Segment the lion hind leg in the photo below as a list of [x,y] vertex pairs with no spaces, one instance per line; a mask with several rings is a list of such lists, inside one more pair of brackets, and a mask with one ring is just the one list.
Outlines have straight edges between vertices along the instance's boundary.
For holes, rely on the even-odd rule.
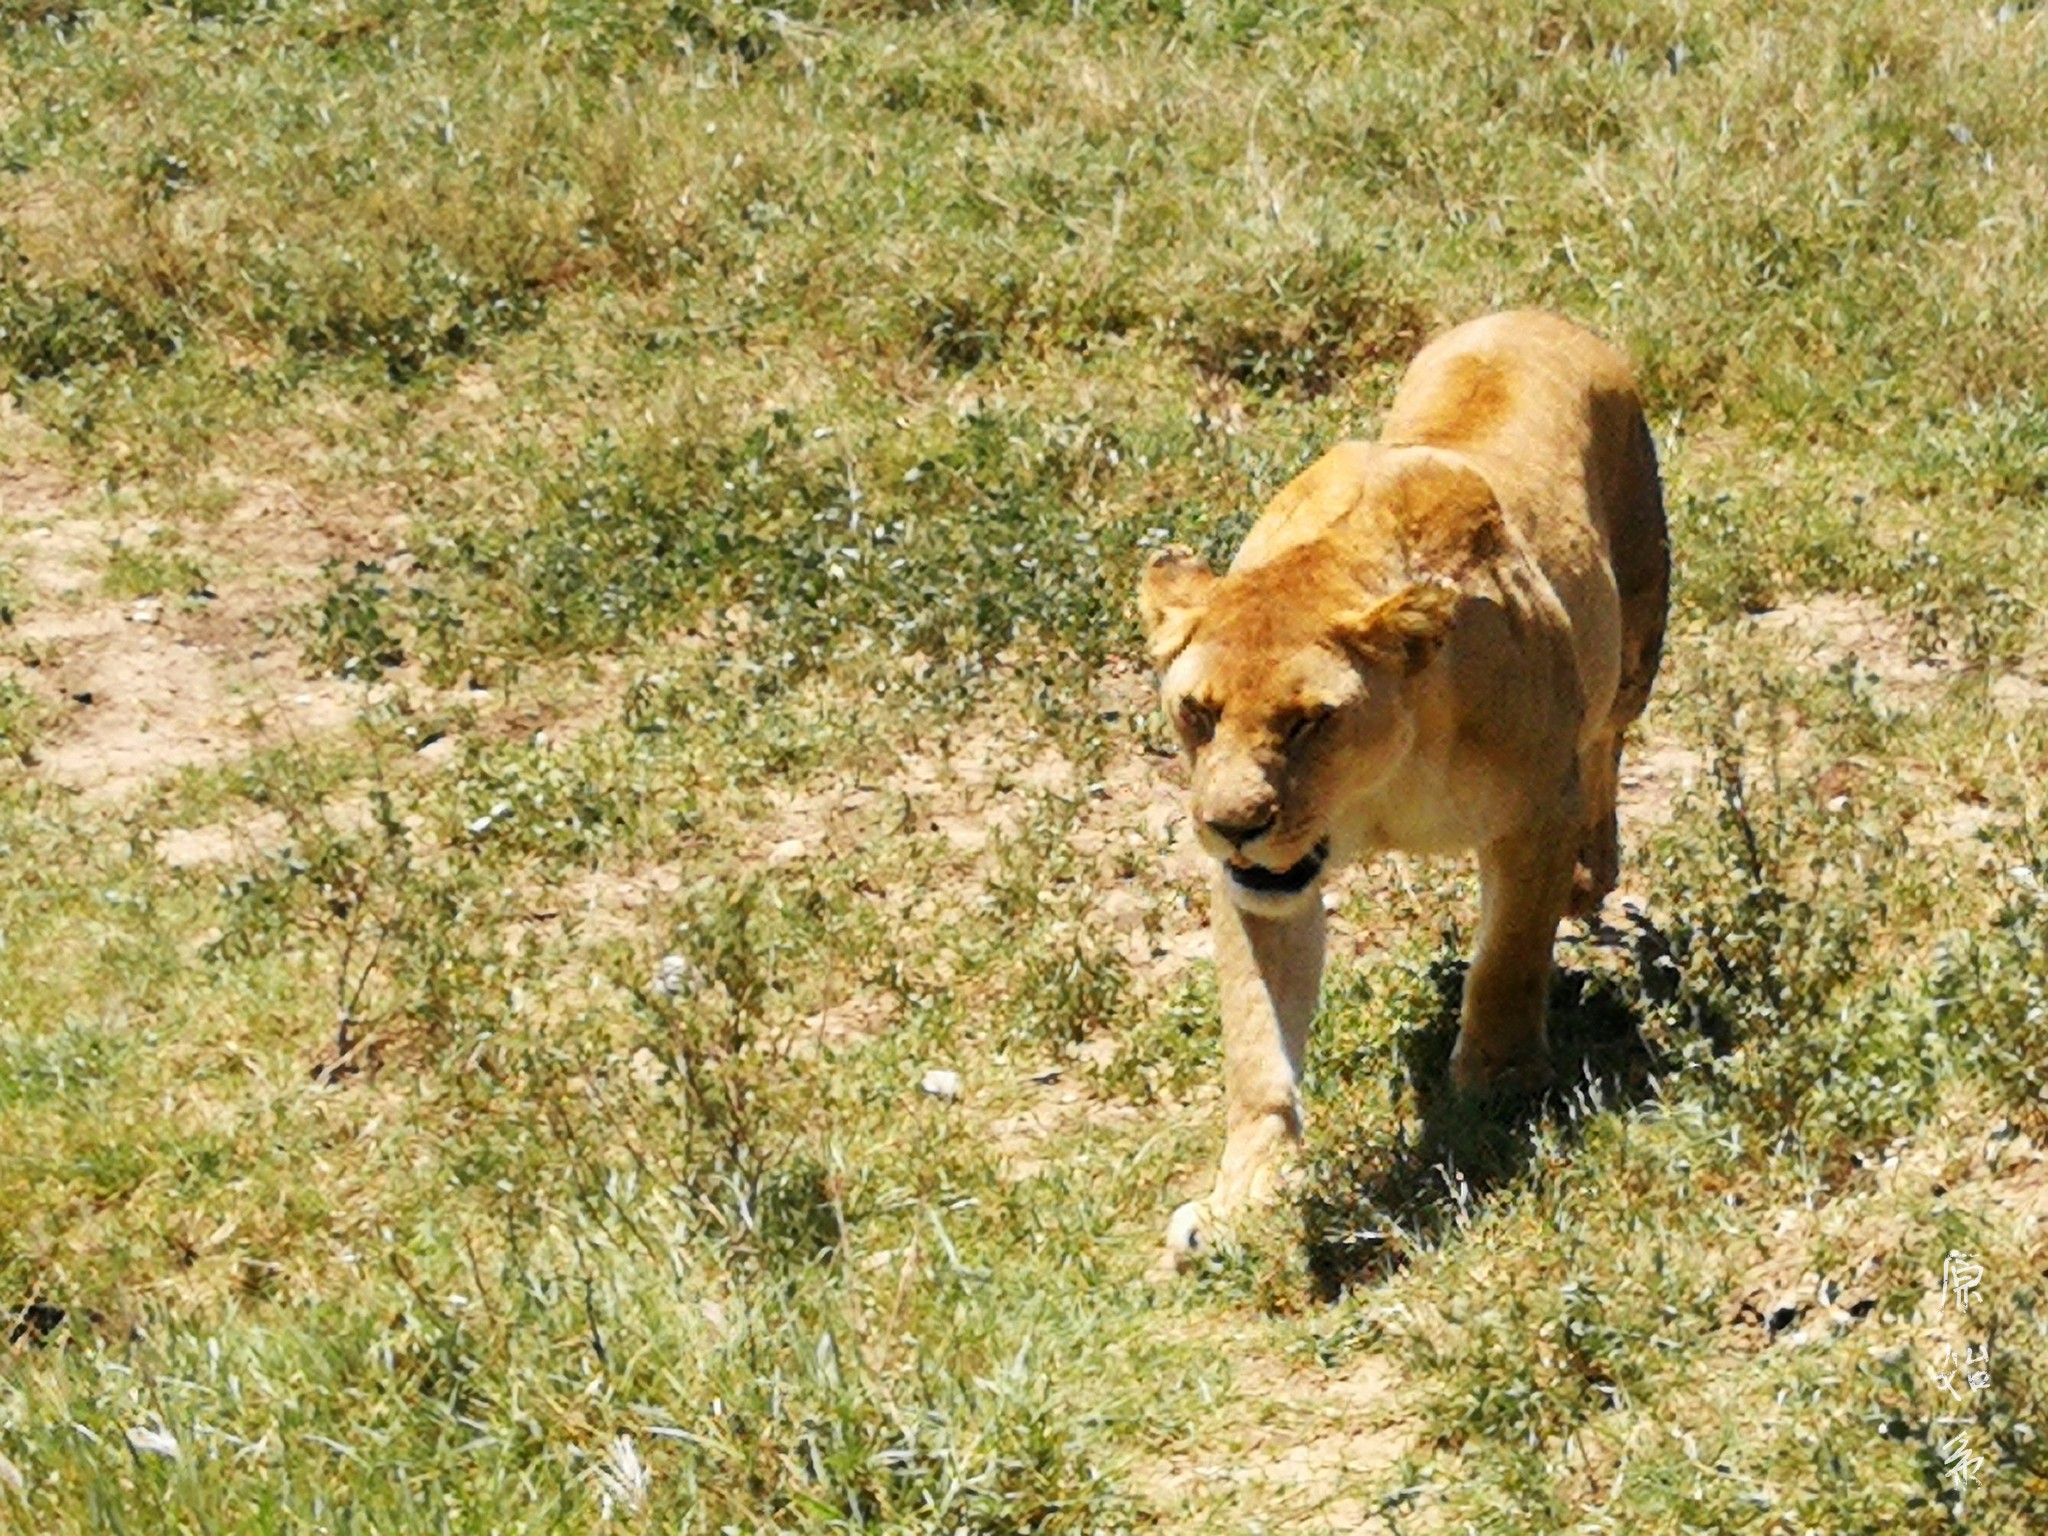
[[1546,1086],[1550,1078],[1545,1013],[1555,934],[1569,897],[1572,851],[1569,826],[1542,824],[1523,829],[1480,849],[1481,909],[1474,955],[1466,977],[1459,1032],[1450,1063],[1452,1083],[1460,1092],[1502,1087],[1525,1092]]
[[1580,771],[1584,816],[1580,826],[1568,915],[1586,921],[1595,916],[1618,881],[1620,864],[1617,807],[1621,731],[1617,729],[1591,743],[1582,753]]

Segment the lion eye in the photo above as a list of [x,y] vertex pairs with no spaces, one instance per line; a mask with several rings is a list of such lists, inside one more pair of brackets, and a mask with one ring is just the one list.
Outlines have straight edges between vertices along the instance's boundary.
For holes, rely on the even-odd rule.
[[1297,718],[1288,730],[1285,739],[1290,745],[1304,740],[1328,720],[1333,712],[1330,708],[1324,707],[1309,712]]
[[1217,714],[1213,709],[1192,700],[1183,700],[1178,709],[1178,716],[1182,729],[1196,742],[1206,742],[1213,735],[1217,720]]

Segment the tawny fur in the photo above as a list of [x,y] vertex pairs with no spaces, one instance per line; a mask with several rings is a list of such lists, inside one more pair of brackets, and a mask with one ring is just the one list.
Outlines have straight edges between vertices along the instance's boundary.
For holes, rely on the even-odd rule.
[[1603,341],[1555,315],[1517,311],[1469,322],[1427,345],[1404,376],[1378,441],[1340,443],[1275,495],[1222,577],[1182,549],[1156,555],[1140,584],[1140,606],[1167,713],[1178,723],[1191,764],[1191,806],[1201,842],[1218,860],[1212,921],[1222,1004],[1228,1141],[1213,1194],[1176,1212],[1168,1240],[1184,1256],[1212,1221],[1271,1193],[1301,1126],[1298,1080],[1324,959],[1320,876],[1329,865],[1381,851],[1478,852],[1482,910],[1451,1069],[1457,1087],[1539,1086],[1549,1075],[1543,1008],[1559,919],[1594,912],[1617,878],[1616,782],[1623,733],[1644,709],[1659,662],[1668,598],[1668,545],[1654,450],[1627,362]]

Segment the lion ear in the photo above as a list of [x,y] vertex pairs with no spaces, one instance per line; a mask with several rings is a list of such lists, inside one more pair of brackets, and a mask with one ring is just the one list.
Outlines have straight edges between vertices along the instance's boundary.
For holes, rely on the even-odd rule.
[[1149,559],[1139,582],[1138,605],[1150,656],[1155,668],[1163,669],[1185,648],[1207,606],[1216,577],[1202,557],[1177,544],[1160,550]]
[[1431,579],[1408,586],[1371,607],[1340,617],[1335,627],[1337,640],[1365,664],[1395,669],[1410,677],[1424,669],[1450,634],[1461,593],[1447,582]]

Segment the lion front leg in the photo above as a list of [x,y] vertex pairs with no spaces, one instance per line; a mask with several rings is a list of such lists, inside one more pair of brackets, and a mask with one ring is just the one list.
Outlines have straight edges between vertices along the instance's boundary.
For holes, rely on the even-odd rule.
[[1167,1247],[1176,1264],[1184,1264],[1213,1239],[1216,1226],[1246,1207],[1271,1199],[1277,1192],[1286,1161],[1301,1140],[1303,1120],[1299,1084],[1309,1027],[1319,992],[1325,945],[1325,917],[1319,892],[1308,891],[1299,910],[1278,917],[1247,913],[1235,905],[1227,876],[1219,864],[1212,900],[1212,930],[1222,1017],[1227,1139],[1216,1182],[1209,1196],[1179,1207],[1168,1226]]
[[1474,957],[1466,979],[1459,1031],[1450,1066],[1452,1084],[1461,1091],[1501,1088],[1534,1091],[1549,1085],[1552,1074],[1544,1019],[1556,930],[1571,897],[1577,839],[1563,827],[1545,826],[1515,833],[1480,850],[1481,912]]

